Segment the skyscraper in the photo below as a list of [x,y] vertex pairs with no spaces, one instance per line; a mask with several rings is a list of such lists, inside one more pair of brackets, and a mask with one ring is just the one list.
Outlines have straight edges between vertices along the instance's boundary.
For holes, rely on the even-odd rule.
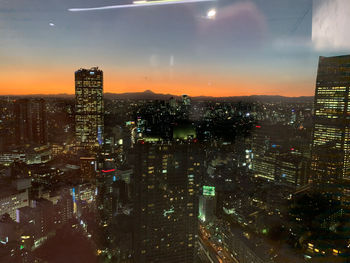
[[87,148],[101,145],[103,141],[104,123],[103,89],[103,72],[96,67],[89,69],[80,69],[75,72],[75,88],[76,110],[75,114],[76,136],[77,145],[81,147]]
[[134,230],[134,246],[135,262],[180,262],[184,263],[189,262],[194,262],[195,250],[195,245],[198,223],[198,201],[196,180],[200,166],[195,149],[192,144],[139,143],[136,147],[137,164],[135,172],[135,177],[134,181],[135,185],[134,211],[135,215]]
[[48,140],[48,134],[46,108],[46,102],[42,99],[20,99],[15,101],[14,109],[15,115],[15,128],[16,144],[47,144]]
[[350,108],[349,99],[350,77],[350,55],[346,56],[328,57],[320,57],[318,68],[314,106],[314,119],[311,164],[311,176],[310,181],[323,182],[330,182],[339,179],[350,179]]

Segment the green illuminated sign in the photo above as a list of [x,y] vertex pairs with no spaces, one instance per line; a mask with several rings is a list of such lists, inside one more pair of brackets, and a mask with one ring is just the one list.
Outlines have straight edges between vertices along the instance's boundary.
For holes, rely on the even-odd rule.
[[173,206],[168,210],[164,210],[163,215],[165,217],[167,217],[169,214],[174,213],[174,207]]
[[215,196],[215,187],[213,186],[203,186],[203,195],[206,196]]
[[128,121],[124,124],[126,124],[126,126],[134,125],[136,123],[133,121]]

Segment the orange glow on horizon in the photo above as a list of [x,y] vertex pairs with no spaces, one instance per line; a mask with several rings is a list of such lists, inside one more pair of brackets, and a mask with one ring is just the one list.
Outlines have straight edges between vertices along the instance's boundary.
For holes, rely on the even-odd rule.
[[[295,83],[271,82],[267,77],[263,79],[239,77],[227,77],[215,76],[215,78],[210,78],[203,74],[203,77],[195,74],[182,74],[170,72],[164,73],[159,72],[146,74],[124,72],[117,74],[113,72],[104,71],[104,93],[111,93],[141,92],[147,90],[151,90],[156,93],[170,94],[175,95],[187,94],[190,96],[210,96],[215,97],[238,96],[261,95],[303,96],[313,96],[314,84],[305,82]],[[26,72],[16,72],[10,71],[0,79],[0,95],[28,95],[37,94],[52,95],[65,93],[68,94],[74,94],[74,73],[71,71],[56,71],[42,73],[38,71]]]

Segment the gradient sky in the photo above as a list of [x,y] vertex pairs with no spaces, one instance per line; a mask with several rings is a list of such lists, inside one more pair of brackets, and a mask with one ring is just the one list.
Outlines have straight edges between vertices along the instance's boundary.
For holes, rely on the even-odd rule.
[[[237,1],[219,0],[207,3],[199,3],[165,6],[140,7],[134,8],[84,12],[69,12],[68,8],[123,4],[131,1],[122,0],[0,0],[0,94],[43,94],[74,93],[74,70],[83,67],[99,66],[104,72],[104,91],[117,93],[150,90],[163,93],[217,96],[228,96],[260,94],[294,96],[313,95],[319,55],[334,55],[350,53],[346,48],[338,49],[316,48],[312,40],[312,0],[250,0]],[[215,7],[217,11],[216,19],[210,20],[205,18],[207,11]]]

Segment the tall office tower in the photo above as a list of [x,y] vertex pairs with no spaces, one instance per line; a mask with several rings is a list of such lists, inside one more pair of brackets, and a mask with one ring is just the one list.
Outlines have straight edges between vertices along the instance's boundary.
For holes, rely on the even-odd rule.
[[75,88],[76,110],[75,114],[76,136],[77,145],[84,148],[88,148],[101,145],[103,141],[104,123],[103,89],[103,72],[96,67],[89,69],[80,69],[75,72]]
[[350,77],[350,55],[346,56],[328,57],[320,57],[319,61],[314,106],[314,123],[311,159],[311,176],[310,181],[317,182],[328,182],[340,179],[350,179],[350,108],[349,99]]
[[196,234],[198,230],[198,186],[196,182],[201,165],[197,160],[196,148],[191,144],[182,144],[138,143],[136,146],[136,163],[134,183],[135,184],[134,209],[135,214],[134,231],[134,252],[135,262],[158,262],[179,263],[194,262]]
[[210,223],[210,222],[214,223],[215,218],[216,206],[217,200],[215,192],[215,187],[213,186],[208,186],[204,185],[202,189],[202,193],[199,197],[199,219],[203,222],[205,222]]
[[46,102],[42,99],[35,99],[31,100],[27,99],[20,99],[15,101],[14,109],[15,115],[15,120],[16,128],[15,126],[16,144],[30,144],[32,143],[37,144],[47,144],[48,140],[48,132],[46,110]]
[[[311,177],[309,181],[313,184],[314,188],[324,195],[328,200],[330,204],[326,211],[320,210],[322,217],[327,215],[329,223],[325,228],[331,229],[331,225],[336,225],[341,224],[342,220],[348,220],[349,216],[350,194],[350,159],[350,106],[349,102],[350,76],[350,55],[346,56],[328,57],[320,57],[316,82],[316,87],[314,103],[314,119],[312,140],[310,173]],[[345,262],[348,254],[347,239],[349,235],[347,228],[337,230],[337,238],[324,235],[312,241],[312,249],[316,249],[316,247],[321,245],[326,254],[328,262]],[[339,253],[332,253],[332,258],[326,247],[332,247],[332,251],[339,251]],[[325,246],[322,244],[330,244]]]

